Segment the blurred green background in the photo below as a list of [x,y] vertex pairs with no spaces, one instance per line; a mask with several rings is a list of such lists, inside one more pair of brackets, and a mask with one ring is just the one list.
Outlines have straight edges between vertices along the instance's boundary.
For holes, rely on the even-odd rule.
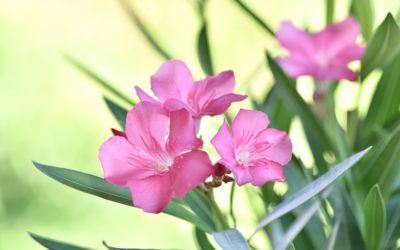
[[[104,104],[101,91],[88,79],[64,60],[63,54],[67,53],[84,62],[129,95],[134,96],[133,87],[136,83],[149,90],[149,78],[164,60],[148,43],[120,6],[116,0],[0,0],[0,249],[42,249],[28,236],[27,231],[89,247],[100,248],[102,239],[114,246],[195,249],[190,225],[165,215],[149,215],[140,211],[78,192],[57,183],[40,173],[33,166],[30,160],[101,175],[101,167],[97,157],[98,146],[110,135],[110,127],[118,127]],[[210,23],[211,48],[216,71],[234,69],[237,79],[239,93],[248,91],[257,98],[262,98],[272,81],[266,69],[257,70],[264,60],[264,49],[277,50],[277,44],[230,0],[210,0],[207,9],[207,17]],[[163,48],[175,57],[184,60],[198,78],[203,76],[196,55],[196,42],[200,24],[195,1],[183,0],[136,0],[131,3],[143,19],[149,29],[163,43]],[[283,19],[293,20],[299,26],[317,30],[324,26],[324,1],[320,0],[259,0],[246,3],[276,30]],[[375,0],[375,25],[379,24],[388,10],[397,14],[400,4],[398,0]],[[350,3],[338,0],[336,20],[342,20]],[[238,209],[243,213],[247,212],[238,201]],[[295,146],[296,154],[300,153],[299,146]],[[221,191],[219,196],[223,197],[225,193]]]

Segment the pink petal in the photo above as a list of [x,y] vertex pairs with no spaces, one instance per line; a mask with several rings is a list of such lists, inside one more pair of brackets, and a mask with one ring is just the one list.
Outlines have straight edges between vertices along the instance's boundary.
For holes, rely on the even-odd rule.
[[356,44],[354,44],[345,47],[335,55],[335,57],[331,59],[330,65],[336,66],[337,65],[346,65],[350,62],[352,61],[361,59],[365,51],[365,48],[360,46]]
[[296,60],[291,57],[287,57],[289,58],[280,58],[276,59],[277,62],[280,66],[290,77],[295,78],[305,75],[312,75],[318,67],[309,67],[309,62],[303,60],[303,61]]
[[[165,112],[165,110],[159,105],[148,102],[139,102],[134,108],[129,111],[127,115],[126,128],[126,134],[131,144],[138,148],[145,150],[155,147],[159,147],[164,148],[165,143],[164,139],[167,133],[168,127],[169,118]],[[158,143],[158,145],[153,144],[154,141]]]
[[255,135],[261,131],[266,129],[269,124],[269,120],[266,114],[260,111],[250,110],[241,109],[233,121],[232,125],[232,129],[233,133],[235,139],[239,140],[243,137],[248,136],[251,134]]
[[143,179],[137,180],[133,180],[128,183],[128,186],[131,191],[133,202],[136,207],[142,208],[145,212],[154,213],[159,213],[163,211],[173,197],[173,191],[172,187],[171,178],[169,174],[164,174],[162,175],[157,175],[153,176]]
[[192,109],[185,103],[180,100],[171,98],[172,99],[167,99],[164,103],[164,108],[170,112],[172,111],[176,111],[181,109],[185,109],[191,113],[193,113]]
[[201,112],[204,115],[209,115],[213,116],[214,115],[218,115],[222,114],[227,111],[228,108],[230,107],[231,103],[241,101],[247,98],[247,95],[245,95],[231,94],[233,93],[225,95],[213,100],[204,107]]
[[175,159],[172,168],[172,172],[174,180],[174,188],[176,196],[183,197],[186,193],[186,192],[196,187],[205,181],[208,177],[212,175],[214,169],[208,156],[204,151],[194,150],[179,156]]
[[155,100],[155,99],[150,96],[139,87],[137,86],[135,86],[136,93],[140,101],[144,101],[153,103],[157,104],[159,102]]
[[258,141],[265,141],[271,144],[267,150],[262,154],[269,160],[278,163],[281,165],[285,165],[291,160],[292,156],[292,144],[286,132],[271,128],[269,128],[262,132],[256,139]]
[[277,163],[273,162],[268,162],[268,164],[267,165],[257,166],[251,166],[249,169],[250,172],[252,177],[251,183],[256,186],[261,186],[265,184],[267,182],[273,181],[277,181],[281,182],[285,181],[283,166]]
[[190,71],[187,67],[184,62],[177,60],[170,60],[165,62],[151,78],[151,87],[154,93],[162,103],[168,99],[173,98],[183,100],[187,100],[188,95],[194,85],[192,76]]
[[212,138],[211,143],[214,146],[218,153],[224,161],[224,162],[229,163],[225,165],[229,165],[236,164],[235,155],[235,148],[233,142],[233,138],[230,130],[226,121],[224,119],[224,121],[222,125],[216,135]]
[[346,79],[350,81],[356,81],[358,77],[358,75],[354,72],[349,69],[348,69],[346,65],[342,66],[340,66],[332,68],[327,73],[327,77],[329,77],[331,79],[337,80]]
[[238,185],[241,186],[252,181],[253,178],[250,172],[248,167],[236,166],[232,169],[231,170],[235,177],[235,179]]
[[198,84],[205,85],[204,90],[204,92],[209,92],[207,93],[214,92],[215,90],[216,96],[221,96],[227,94],[232,93],[234,89],[236,83],[235,78],[233,71],[224,71],[215,76],[210,76],[205,79],[204,80],[199,82]]
[[171,152],[173,156],[175,156],[189,150],[198,148],[198,147],[202,146],[202,141],[196,137],[196,130],[194,122],[190,113],[186,109],[182,109],[178,111],[171,112],[170,117],[170,130],[167,143],[167,147],[170,153]]
[[276,36],[277,39],[282,46],[288,50],[291,55],[295,55],[302,58],[306,60],[313,57],[314,51],[312,37],[309,33],[296,28],[292,23],[288,21],[283,21],[281,26]]

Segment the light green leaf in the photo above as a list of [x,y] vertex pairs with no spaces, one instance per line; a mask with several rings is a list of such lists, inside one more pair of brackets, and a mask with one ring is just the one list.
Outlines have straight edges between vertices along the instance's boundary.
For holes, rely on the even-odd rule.
[[[88,174],[73,170],[49,166],[33,162],[36,167],[42,172],[48,176],[61,183],[83,192],[97,196],[102,198],[129,206],[133,206],[131,195],[128,188],[115,186],[101,178]],[[195,225],[206,232],[211,233],[212,229],[203,221],[198,217],[186,209],[175,201],[171,201],[163,212],[187,221]]]
[[31,233],[28,234],[37,242],[48,249],[53,250],[89,250],[89,248],[85,248],[76,246],[71,244],[62,242],[47,238]]
[[232,228],[225,231],[213,233],[213,236],[216,241],[220,247],[224,250],[250,250],[248,243],[239,231],[235,229]]
[[369,143],[373,138],[374,132],[379,131],[387,125],[399,118],[400,114],[399,110],[400,102],[400,54],[398,54],[391,64],[386,67],[378,83],[375,91],[366,117],[363,123],[361,133],[361,145],[363,146]]
[[197,51],[199,60],[204,73],[207,75],[212,75],[214,74],[212,60],[210,49],[210,44],[209,42],[207,30],[208,30],[206,22],[204,22],[199,34]]
[[286,231],[284,235],[280,240],[277,245],[275,245],[273,249],[276,250],[285,250],[301,231],[312,217],[317,211],[318,210],[320,206],[320,202],[318,201],[314,201],[305,211],[305,212],[295,220],[287,231]]
[[384,198],[388,197],[392,191],[398,178],[400,175],[399,167],[400,157],[400,125],[398,125],[396,129],[385,139],[371,151],[369,157],[362,161],[360,170],[363,171],[364,175],[362,181],[367,192],[371,188],[377,183]]
[[335,0],[327,0],[325,1],[326,7],[326,24],[329,25],[333,23],[334,22],[335,10]]
[[[322,157],[323,152],[331,150],[335,148],[321,125],[321,122],[317,118],[309,106],[299,94],[296,89],[294,81],[288,77],[272,58],[267,54],[267,58],[269,66],[272,72],[276,82],[277,89],[282,97],[287,103],[294,113],[299,115],[308,137],[310,145],[314,154],[315,158]],[[324,163],[322,159],[318,161],[319,167],[325,167],[320,165]]]
[[184,200],[189,206],[194,213],[199,217],[200,217],[214,232],[216,228],[215,225],[213,221],[213,213],[208,201],[200,191],[196,189],[189,191],[184,198]]
[[364,212],[364,236],[366,244],[369,250],[376,250],[380,249],[381,243],[383,239],[385,231],[386,225],[386,213],[385,204],[378,185],[374,185],[370,191],[365,201]]
[[400,51],[400,29],[394,18],[390,12],[368,42],[366,50],[364,56],[361,61],[362,68],[361,69],[361,78],[364,79],[370,72],[376,68],[382,68],[389,64],[398,54]]
[[[145,249],[141,248],[122,248],[109,246],[105,241],[103,241],[103,245],[109,250],[164,250],[162,249],[148,248]],[[166,250],[168,249],[163,249],[165,250]],[[170,250],[172,250],[171,248]]]
[[257,15],[240,0],[235,0],[235,1],[246,14],[248,15],[260,26],[270,35],[274,37],[275,37],[275,35],[274,31],[270,28],[268,24],[267,24]]
[[387,203],[387,218],[389,218],[389,220],[387,220],[387,226],[384,238],[382,249],[395,249],[396,243],[397,240],[400,239],[400,212],[399,214],[400,208],[400,197],[398,194],[397,196],[391,197]]
[[303,204],[310,199],[321,192],[346,171],[350,168],[364,156],[371,148],[368,148],[352,156],[334,167],[314,181],[310,183],[306,186],[287,198],[281,203],[258,224],[256,230],[254,234],[273,221],[291,211],[297,207]]
[[356,18],[360,24],[361,25],[362,33],[365,39],[368,40],[372,32],[374,23],[374,8],[373,8],[371,0],[352,0],[350,11],[350,14],[356,17]]
[[68,55],[65,55],[66,60],[69,62],[76,68],[94,81],[94,82],[107,91],[117,97],[121,100],[131,105],[135,105],[135,102],[133,101],[128,97],[120,91],[113,87],[111,83],[106,80],[101,76],[93,71],[93,70],[86,66],[82,63],[74,58]]
[[165,59],[170,59],[172,58],[170,54],[164,49],[162,47],[160,42],[149,32],[147,28],[142,21],[131,4],[130,4],[128,0],[118,0],[124,10],[128,15],[136,26],[137,26],[144,36],[157,52]]
[[106,104],[116,120],[117,120],[120,125],[122,129],[125,129],[126,118],[128,110],[124,108],[107,98],[108,97],[103,96],[103,98],[106,103]]
[[215,249],[209,241],[206,234],[201,230],[200,230],[197,228],[195,228],[195,236],[197,244],[199,248],[199,249],[204,250],[213,250]]

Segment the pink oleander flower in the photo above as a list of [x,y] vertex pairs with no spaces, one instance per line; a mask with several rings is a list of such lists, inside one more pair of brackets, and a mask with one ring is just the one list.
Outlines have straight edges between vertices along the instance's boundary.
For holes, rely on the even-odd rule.
[[120,186],[128,187],[131,191],[133,202],[136,207],[142,208],[145,212],[158,213],[164,210],[174,195],[182,197],[190,190],[202,183],[215,171],[207,154],[198,149],[202,144],[201,140],[196,138],[196,134],[194,122],[189,112],[184,109],[174,111],[169,114],[159,105],[147,102],[141,102],[128,112],[127,117],[125,133],[120,132],[103,143],[99,151],[99,157],[102,164],[105,178],[108,182]]
[[287,134],[283,131],[267,127],[269,123],[269,119],[263,112],[241,109],[232,124],[231,130],[225,120],[218,132],[211,141],[222,159],[218,161],[232,171],[239,186],[240,185],[250,183],[257,186],[261,186],[270,181],[285,181],[283,166],[291,160],[292,152],[292,144]]
[[160,103],[169,111],[178,110],[184,108],[188,110],[192,115],[194,119],[198,122],[202,116],[208,115],[212,116],[224,113],[229,107],[231,103],[244,100],[247,96],[243,95],[234,94],[235,78],[232,71],[225,71],[215,76],[209,76],[202,80],[195,82],[190,71],[187,67],[184,62],[177,60],[170,60],[165,62],[151,78],[151,88],[153,92],[158,99],[158,101],[148,95],[139,87],[135,87],[137,95],[141,101],[146,101],[156,103]]
[[360,46],[355,42],[360,33],[360,26],[353,17],[349,17],[341,22],[327,27],[320,32],[313,34],[297,29],[291,22],[287,21],[283,22],[280,29],[277,34],[276,38],[284,48],[288,50],[289,56],[285,58],[280,58],[276,61],[291,77],[295,78],[305,75],[310,75],[314,77],[319,81],[347,79],[353,81],[357,80],[357,74],[348,68],[349,62],[358,60],[363,56],[364,48]]

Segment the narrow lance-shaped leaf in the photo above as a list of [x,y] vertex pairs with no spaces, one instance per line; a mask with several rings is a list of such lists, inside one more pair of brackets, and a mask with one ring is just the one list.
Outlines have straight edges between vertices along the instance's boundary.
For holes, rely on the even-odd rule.
[[114,102],[108,98],[104,96],[104,100],[106,103],[106,104],[116,120],[117,120],[123,130],[125,127],[126,118],[128,110],[122,107]]
[[199,249],[206,250],[213,250],[215,249],[212,245],[208,239],[206,234],[201,230],[200,230],[197,228],[195,228],[195,235],[196,241],[198,245]]
[[[61,183],[83,192],[97,196],[102,198],[129,206],[133,206],[131,195],[128,188],[115,186],[101,178],[88,174],[73,170],[48,166],[34,162],[34,165],[42,172],[48,176]],[[195,215],[176,202],[172,200],[163,212],[170,215],[183,219],[195,225],[206,232],[210,233],[212,230],[205,222]]]
[[166,59],[172,59],[171,55],[164,50],[161,45],[161,42],[157,41],[157,40],[148,30],[142,21],[137,14],[133,7],[128,1],[129,0],[119,0],[120,3],[122,7],[130,17],[134,24],[138,25],[137,26],[144,36],[153,47],[160,55]]
[[374,9],[372,5],[372,1],[370,0],[352,0],[350,11],[350,14],[354,15],[360,24],[361,25],[362,33],[365,39],[368,40],[371,34],[373,29],[374,13]]
[[327,0],[325,1],[326,7],[326,24],[329,25],[333,23],[334,22],[335,8],[335,0]]
[[379,250],[384,236],[386,225],[386,214],[385,203],[382,196],[380,192],[379,185],[374,185],[370,191],[366,199],[364,209],[364,236],[366,244],[369,250]]
[[210,45],[207,30],[208,30],[207,23],[203,20],[203,25],[200,31],[198,41],[198,50],[197,50],[200,63],[201,66],[203,70],[206,75],[212,75],[214,74],[212,60],[210,49]]
[[387,218],[390,218],[387,222],[387,227],[385,233],[383,242],[382,249],[395,249],[396,243],[396,242],[400,237],[400,212],[399,214],[400,208],[400,195],[396,195],[391,197],[386,204],[387,210]]
[[256,230],[253,235],[267,225],[276,219],[284,215],[299,206],[303,204],[310,199],[321,192],[346,171],[350,168],[364,156],[371,148],[368,148],[356,154],[355,154],[344,161],[337,165],[314,181],[310,183],[306,186],[286,199],[281,203],[258,224]]
[[334,249],[337,238],[337,236],[340,224],[340,220],[338,219],[337,219],[334,224],[334,226],[333,226],[330,234],[329,239],[327,242],[327,245],[326,250],[332,250]]
[[250,249],[248,243],[241,233],[237,230],[232,228],[225,231],[212,233],[215,240],[218,244],[223,250],[248,250]]
[[37,242],[48,249],[55,250],[89,250],[89,248],[85,248],[76,246],[71,244],[47,238],[31,233],[28,234]]
[[277,245],[275,245],[273,249],[276,250],[285,250],[301,231],[312,217],[317,211],[318,210],[320,206],[320,202],[318,201],[314,201],[305,211],[305,212],[296,219],[280,240]]
[[389,13],[368,42],[366,50],[364,56],[361,61],[362,68],[361,69],[361,78],[364,79],[373,69],[385,67],[387,65],[395,58],[400,51],[400,29],[394,18],[391,13]]
[[273,30],[257,15],[240,0],[235,0],[236,3],[240,6],[243,11],[247,14],[271,36],[275,37],[275,34]]
[[93,80],[94,80],[94,82],[107,91],[117,97],[121,100],[131,105],[135,105],[135,102],[133,101],[128,97],[120,91],[115,88],[111,83],[106,80],[101,76],[93,71],[93,70],[86,66],[82,63],[74,58],[68,55],[65,55],[65,58],[74,66],[80,71],[86,75]]
[[184,200],[189,206],[195,214],[199,217],[214,231],[215,231],[215,225],[213,221],[213,215],[212,210],[208,202],[208,201],[200,191],[196,189],[194,189],[187,193],[187,194],[184,198]]

